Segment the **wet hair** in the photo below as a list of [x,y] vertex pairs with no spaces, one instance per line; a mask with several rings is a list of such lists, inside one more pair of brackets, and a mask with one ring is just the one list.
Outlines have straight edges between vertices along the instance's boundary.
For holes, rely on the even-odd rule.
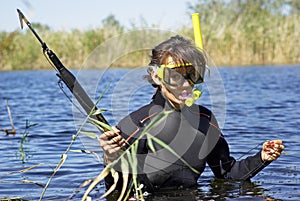
[[[184,65],[190,62],[197,71],[198,71],[201,76],[202,81],[204,80],[204,76],[206,63],[205,55],[190,41],[181,36],[176,35],[161,43],[152,49],[151,61],[150,61],[148,70],[149,74],[154,67],[159,67],[163,64],[167,64],[169,57],[172,57],[172,59],[175,63],[174,64],[180,65]],[[155,87],[158,87],[154,83],[150,75],[146,77],[150,83]],[[180,67],[175,70],[181,72],[183,67]]]

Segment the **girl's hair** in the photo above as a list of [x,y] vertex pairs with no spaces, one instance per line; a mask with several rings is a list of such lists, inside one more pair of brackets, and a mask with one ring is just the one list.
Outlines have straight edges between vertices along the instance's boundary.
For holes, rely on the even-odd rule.
[[[195,46],[192,42],[182,37],[183,36],[176,35],[161,43],[152,49],[151,61],[150,61],[148,70],[149,74],[153,69],[153,67],[159,68],[163,64],[167,64],[169,57],[172,57],[172,60],[178,65],[183,65],[187,63],[191,63],[195,69],[199,72],[202,80],[204,79],[204,75],[206,67],[206,60],[204,54],[198,49]],[[150,75],[146,76],[146,77],[151,84],[155,87],[158,87],[154,83]]]

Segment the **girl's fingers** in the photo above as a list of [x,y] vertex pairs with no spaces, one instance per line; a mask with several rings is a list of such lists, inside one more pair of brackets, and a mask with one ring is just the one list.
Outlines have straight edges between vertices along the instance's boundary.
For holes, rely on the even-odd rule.
[[284,145],[279,145],[278,150],[282,151],[283,149],[284,151]]
[[113,149],[118,146],[115,144],[105,144],[103,147],[104,151],[108,151],[109,149]]
[[282,140],[272,140],[272,142],[274,142],[276,144],[281,145],[282,144]]
[[109,131],[105,132],[99,136],[98,140],[105,153],[110,154],[108,155],[114,154],[121,150],[125,145],[125,141],[119,133],[120,132],[117,128],[113,127],[114,131]]
[[266,147],[275,148],[273,147],[277,148],[284,149],[284,146],[282,144],[282,140],[274,140],[270,141],[266,141],[263,145],[264,149]]
[[120,134],[120,130],[115,127],[112,127],[113,130],[111,131],[107,131],[103,133],[99,136],[99,138],[105,140],[110,139],[116,136],[121,136]]
[[119,151],[121,150],[123,146],[120,146],[115,144],[113,145],[108,145],[108,146],[103,149],[105,149],[105,153],[109,155],[116,154],[118,155]]
[[[103,146],[103,144],[112,144],[118,142],[121,138],[122,140],[122,135],[121,137],[120,132],[117,128],[113,127],[114,131],[107,131],[101,134],[98,138],[98,140],[101,146]],[[110,141],[112,142],[107,142]]]
[[[114,137],[110,139],[102,140],[102,142],[105,142],[103,143],[111,145],[115,144],[120,145],[120,142],[124,140],[123,139],[121,136],[118,136]],[[101,146],[101,143],[100,144]]]
[[284,148],[284,146],[282,144],[282,140],[274,140],[270,141],[267,141],[263,144],[262,153],[263,160],[270,161],[276,160],[279,156],[280,158],[281,153]]
[[100,140],[107,140],[115,135],[113,131],[108,131],[103,133],[98,137],[99,139]]

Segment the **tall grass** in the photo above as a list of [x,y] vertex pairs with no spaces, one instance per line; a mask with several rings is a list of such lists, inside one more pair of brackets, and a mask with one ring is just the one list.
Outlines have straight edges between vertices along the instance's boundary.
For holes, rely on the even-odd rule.
[[[222,0],[206,2],[199,0],[193,5],[189,4],[189,9],[191,13],[196,12],[200,13],[203,31],[203,36],[204,44],[209,54],[218,65],[250,65],[273,64],[291,64],[300,63],[300,51],[299,44],[300,28],[299,23],[300,17],[299,13],[300,3],[288,5],[285,1],[276,1],[264,0],[260,1],[240,0],[232,0],[226,1]],[[284,13],[284,6],[290,6],[289,12]]]
[[[299,46],[300,42],[300,28],[299,24],[300,18],[299,10],[295,6],[296,11],[283,14],[279,12],[282,5],[278,5],[275,3],[284,1],[227,1],[222,0],[214,1],[200,1],[188,6],[187,10],[190,14],[196,12],[200,13],[204,45],[206,50],[213,59],[217,65],[249,65],[272,64],[291,64],[300,63],[300,50]],[[92,50],[105,41],[114,36],[124,33],[124,28],[114,19],[113,24],[109,21],[104,23],[103,28],[92,29],[84,31],[78,30],[64,31],[53,31],[48,27],[37,24],[33,24],[41,36],[47,43],[50,48],[55,51],[64,64],[69,68],[80,68],[81,66]],[[41,48],[36,40],[32,35],[29,30],[25,31],[15,31],[10,33],[4,32],[0,33],[0,70],[41,69],[46,69],[51,68],[41,54]],[[123,58],[115,63],[115,66],[123,67],[132,67],[143,65],[148,58],[149,52],[137,52],[132,55]],[[186,24],[179,29],[173,31],[186,36],[193,38],[192,24]],[[142,40],[146,40],[150,37],[156,37],[148,31]],[[135,41],[136,37],[134,32],[132,32],[131,40]],[[128,31],[133,31],[138,30],[134,26]],[[114,50],[107,49],[107,53]]]

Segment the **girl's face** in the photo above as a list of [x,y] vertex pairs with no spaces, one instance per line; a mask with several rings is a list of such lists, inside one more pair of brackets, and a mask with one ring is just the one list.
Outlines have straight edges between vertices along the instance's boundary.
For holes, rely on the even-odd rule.
[[161,90],[166,99],[171,103],[173,107],[177,109],[181,109],[185,104],[185,100],[190,97],[191,97],[194,85],[187,80],[186,80],[179,86],[172,86],[165,83],[166,84],[161,84]]
[[[157,74],[155,72],[152,76],[153,79],[157,81],[161,88],[162,93],[167,100],[171,103],[173,107],[177,109],[181,109],[184,105],[185,104],[185,100],[191,97],[194,85],[189,79],[193,76],[189,76],[195,74],[194,68],[190,66],[188,67],[185,66],[183,67],[165,69],[166,71],[163,78],[159,78]],[[175,64],[175,63],[172,58],[173,57],[169,57],[166,63],[169,65]]]

